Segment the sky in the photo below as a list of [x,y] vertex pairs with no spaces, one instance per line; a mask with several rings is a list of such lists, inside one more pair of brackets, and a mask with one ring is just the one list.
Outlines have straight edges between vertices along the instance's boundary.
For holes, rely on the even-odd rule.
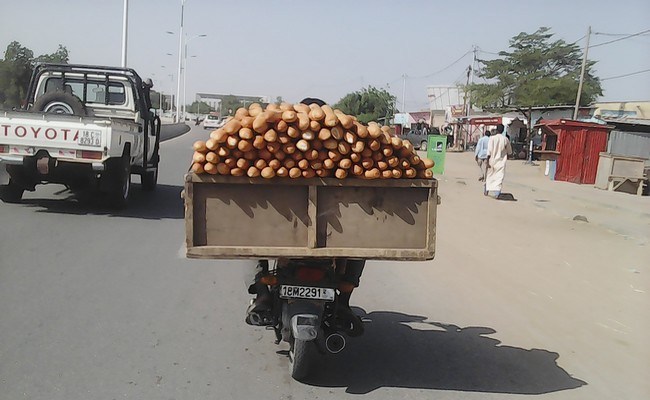
[[[280,97],[294,103],[305,97],[318,97],[333,104],[346,94],[370,85],[386,89],[398,98],[398,108],[414,111],[427,108],[426,86],[465,83],[465,70],[472,61],[471,46],[479,47],[478,59],[492,59],[498,51],[507,50],[509,39],[521,32],[533,32],[541,26],[550,27],[557,38],[571,43],[584,37],[589,26],[598,34],[591,35],[591,45],[621,38],[620,34],[631,34],[650,29],[650,0],[580,0],[494,1],[358,0],[299,1],[267,0],[226,1],[212,0],[185,0],[184,26],[188,41],[186,89],[187,104],[193,100],[196,92]],[[0,0],[3,22],[0,26],[0,47],[3,51],[10,42],[17,41],[34,51],[35,55],[53,53],[61,43],[69,50],[71,63],[120,66],[122,54],[122,25],[124,0]],[[128,0],[129,10],[127,65],[144,77],[152,77],[157,91],[176,92],[181,11],[181,0]],[[602,79],[650,69],[650,33],[606,45],[590,48],[589,59],[596,61],[595,72]],[[603,80],[604,93],[600,101],[650,101],[650,71],[627,77]],[[577,43],[584,47],[584,38]]]

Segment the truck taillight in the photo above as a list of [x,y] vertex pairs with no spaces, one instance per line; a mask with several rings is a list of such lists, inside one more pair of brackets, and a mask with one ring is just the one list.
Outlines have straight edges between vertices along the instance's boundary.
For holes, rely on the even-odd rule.
[[102,152],[100,151],[94,151],[78,150],[75,157],[79,158],[92,159],[96,159],[98,160],[102,158]]
[[0,153],[8,153],[9,151],[9,146],[5,145],[0,145]]

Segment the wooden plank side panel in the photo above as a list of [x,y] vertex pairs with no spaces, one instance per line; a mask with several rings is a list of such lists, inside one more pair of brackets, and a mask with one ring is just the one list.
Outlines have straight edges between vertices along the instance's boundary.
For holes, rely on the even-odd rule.
[[319,247],[347,248],[377,248],[381,249],[418,248],[423,249],[427,248],[428,213],[427,207],[430,188],[372,187],[367,188],[353,187],[320,187],[319,192],[317,226]]
[[427,246],[429,254],[431,254],[431,258],[433,258],[435,251],[436,234],[437,212],[437,207],[439,199],[437,189],[436,187],[432,187],[428,192],[427,209],[428,220],[427,231]]
[[190,248],[194,246],[194,213],[193,190],[193,184],[190,179],[186,179],[183,192],[184,206],[185,219],[186,237],[186,248]]
[[365,248],[321,248],[311,249],[307,248],[269,247],[244,247],[203,246],[187,248],[187,257],[201,259],[243,259],[276,258],[282,257],[287,258],[358,258],[380,260],[425,261],[430,260],[434,258],[434,254],[430,253],[428,249],[381,249],[373,248],[369,249]]
[[[316,186],[309,186],[308,189],[309,196],[308,203],[308,215],[310,223],[308,229],[307,246],[310,248],[315,248],[318,246],[317,237],[317,229],[316,225],[317,217],[318,209],[317,211],[318,195],[318,191]],[[314,221],[314,223],[310,222]]]
[[363,187],[432,187],[437,186],[437,180],[433,179],[393,179],[371,180],[352,178],[347,179],[325,178],[311,178],[307,179],[301,178],[297,179],[279,178],[265,179],[260,177],[256,178],[215,175],[188,173],[185,178],[196,183],[206,183],[254,185],[271,185],[275,186],[279,185],[298,186],[325,186],[348,187],[350,186]]
[[208,184],[195,184],[194,193],[195,200],[194,204],[198,207],[205,206],[198,212],[203,214],[204,218],[195,218],[195,226],[204,221],[205,238],[195,236],[195,244],[211,246],[256,246],[307,247],[308,228],[311,224],[308,213],[308,186],[299,187],[247,186],[223,184],[218,185]]

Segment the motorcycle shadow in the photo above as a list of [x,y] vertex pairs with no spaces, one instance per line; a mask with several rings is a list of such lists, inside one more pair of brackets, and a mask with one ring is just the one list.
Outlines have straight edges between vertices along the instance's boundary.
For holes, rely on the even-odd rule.
[[357,308],[354,312],[371,320],[362,337],[349,339],[347,348],[337,355],[321,357],[312,374],[302,383],[323,387],[347,387],[346,392],[352,394],[365,394],[382,387],[391,387],[495,393],[524,394],[541,394],[577,388],[587,383],[572,377],[556,363],[559,354],[541,349],[526,349],[503,345],[500,341],[488,336],[497,332],[493,329],[485,327],[464,327],[438,322],[429,322],[426,317],[386,311],[376,311],[368,314]]

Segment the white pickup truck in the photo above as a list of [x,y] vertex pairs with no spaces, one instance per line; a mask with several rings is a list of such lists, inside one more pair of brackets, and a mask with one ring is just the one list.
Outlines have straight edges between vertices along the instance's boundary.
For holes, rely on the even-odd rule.
[[19,202],[25,190],[34,191],[37,184],[50,183],[64,184],[72,190],[93,189],[105,193],[111,206],[121,208],[127,205],[131,184],[131,174],[139,174],[143,190],[154,190],[157,183],[159,158],[160,120],[151,106],[149,91],[153,85],[150,81],[144,82],[133,69],[65,64],[43,64],[36,67],[31,79],[24,110],[0,112],[0,168],[5,168],[9,176],[9,185],[0,186],[0,196],[4,202]]

